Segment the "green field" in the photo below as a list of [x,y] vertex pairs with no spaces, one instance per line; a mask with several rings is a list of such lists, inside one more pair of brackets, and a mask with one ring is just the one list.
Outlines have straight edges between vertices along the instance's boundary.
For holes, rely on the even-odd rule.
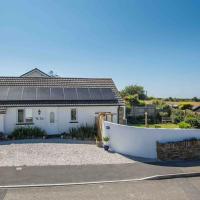
[[[190,104],[194,106],[200,106],[200,102],[185,101],[176,102],[174,101],[164,101],[166,104],[171,105],[175,105],[186,104],[184,103]],[[152,104],[153,100],[145,100],[145,103],[148,104]]]
[[[167,128],[171,129],[175,128],[179,128],[180,127],[176,124],[169,123],[165,124],[150,124],[149,123],[148,128]],[[145,125],[143,124],[135,124],[131,126],[141,127],[145,127]]]

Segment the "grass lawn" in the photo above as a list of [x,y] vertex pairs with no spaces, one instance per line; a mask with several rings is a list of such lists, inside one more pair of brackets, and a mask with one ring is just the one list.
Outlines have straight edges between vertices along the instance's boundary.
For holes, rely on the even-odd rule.
[[[174,128],[178,128],[180,127],[176,124],[169,123],[165,124],[150,124],[149,123],[148,128],[172,128],[170,129]],[[131,126],[141,127],[145,127],[145,125],[143,124],[135,124]]]

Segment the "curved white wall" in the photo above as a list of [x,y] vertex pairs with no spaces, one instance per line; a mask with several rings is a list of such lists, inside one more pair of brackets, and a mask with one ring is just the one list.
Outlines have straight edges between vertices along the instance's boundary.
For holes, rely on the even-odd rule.
[[121,125],[109,122],[105,121],[107,122],[104,122],[104,134],[110,137],[110,142],[111,148],[115,151],[119,153],[140,157],[149,158],[157,158],[156,147],[156,141],[163,142],[178,141],[186,139],[195,138],[199,138],[200,140],[200,130],[190,129],[191,130],[185,129],[170,129],[140,128],[129,126]]

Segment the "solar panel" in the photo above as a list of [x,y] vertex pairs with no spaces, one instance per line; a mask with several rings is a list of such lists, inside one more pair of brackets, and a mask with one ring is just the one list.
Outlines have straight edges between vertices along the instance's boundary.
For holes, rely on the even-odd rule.
[[50,99],[53,100],[64,100],[63,88],[51,88],[51,94]]
[[22,96],[22,100],[36,100],[36,88],[32,87],[24,87],[23,93]]
[[9,87],[2,87],[4,86],[0,87],[0,100],[6,100],[7,99],[8,91]]
[[23,88],[21,87],[10,87],[9,90],[7,100],[21,100],[21,97]]
[[90,100],[90,95],[88,89],[89,88],[77,88],[78,98],[78,100]]
[[37,88],[37,100],[49,100],[50,98],[50,88],[41,88],[43,87],[39,88],[41,87]]
[[103,100],[103,96],[102,96],[100,88],[91,88],[89,89],[91,100]]
[[101,88],[102,93],[104,101],[105,100],[114,100],[115,98],[115,96],[111,88]]
[[77,100],[77,93],[75,88],[64,88],[65,100]]
[[38,86],[37,91],[35,87],[29,87],[11,86],[13,87],[0,86],[0,100],[36,100],[36,96],[38,101],[39,100],[115,100],[116,98],[114,93],[111,88],[59,88],[51,88],[39,87]]

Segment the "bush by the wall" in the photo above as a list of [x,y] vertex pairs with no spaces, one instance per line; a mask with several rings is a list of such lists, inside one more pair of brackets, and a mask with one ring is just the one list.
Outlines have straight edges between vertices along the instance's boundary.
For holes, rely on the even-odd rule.
[[126,106],[126,116],[129,116],[131,112],[132,106],[131,105],[127,103]]
[[5,138],[5,136],[3,132],[0,132],[0,140],[4,140]]
[[[127,123],[130,124],[144,124],[145,122],[145,116],[139,116],[135,117],[131,116],[128,116],[127,119]],[[148,124],[152,124],[155,123],[155,118],[152,116],[148,116]]]
[[186,122],[192,126],[194,128],[200,128],[200,117],[198,116],[194,117],[196,116],[186,116],[185,121]]
[[173,109],[171,115],[171,116],[173,123],[176,123],[177,124],[183,121],[184,121],[185,116],[185,112],[183,110],[177,109]]
[[86,139],[95,139],[95,138],[97,135],[97,130],[96,126],[90,126],[86,124],[87,125],[82,125],[79,127],[75,128],[71,128],[69,129],[69,133],[67,135],[73,139],[74,138],[83,140]]
[[189,123],[182,121],[184,122],[180,122],[179,124],[179,128],[188,129],[186,128],[191,128],[191,125]]
[[11,135],[12,138],[19,139],[25,139],[38,138],[42,138],[42,137],[47,135],[45,131],[38,127],[17,127],[19,128],[15,128]]

